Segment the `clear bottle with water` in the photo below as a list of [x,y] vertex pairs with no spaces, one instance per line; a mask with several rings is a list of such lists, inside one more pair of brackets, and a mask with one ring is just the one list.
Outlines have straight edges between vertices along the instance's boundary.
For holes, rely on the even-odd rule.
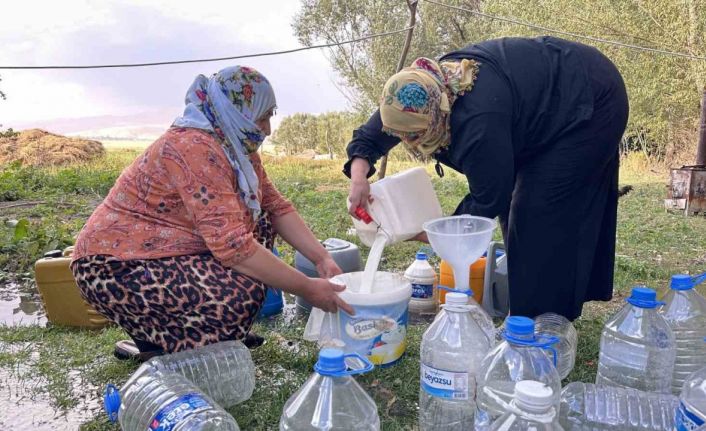
[[535,318],[535,331],[540,334],[555,336],[559,340],[555,347],[557,354],[557,370],[562,380],[565,379],[572,370],[574,366],[578,339],[576,330],[571,322],[563,316],[553,313],[545,313]]
[[706,366],[690,376],[684,384],[680,395],[675,428],[678,431],[688,431],[706,429]]
[[[340,349],[326,348],[320,351],[318,360],[314,367],[315,371],[298,391],[289,398],[284,407],[279,426],[280,431],[291,430],[297,431],[316,430],[325,430],[376,431],[380,429],[380,422],[375,402],[351,376],[372,370],[373,366],[369,360],[357,354],[345,354]],[[353,369],[348,369],[347,362],[363,366]]]
[[185,377],[193,383],[202,391],[208,395],[220,405],[226,408],[231,407],[250,398],[253,392],[255,384],[255,367],[249,350],[239,341],[225,341],[166,355],[154,357],[146,363],[157,369],[175,372]]
[[[535,334],[534,320],[520,316],[510,316],[505,321],[505,328],[503,332],[504,341],[498,345],[488,353],[482,362],[478,377],[477,399],[477,409],[475,419],[476,429],[488,429],[491,423],[505,413],[505,405],[509,404],[513,397],[516,383],[523,380],[534,380],[545,384],[552,390],[555,408],[558,408],[561,385],[560,378],[555,366],[556,360],[556,354],[552,346],[559,341],[556,337]],[[548,349],[553,352],[551,360],[544,351]]]
[[529,380],[522,380],[515,385],[513,398],[506,407],[506,412],[491,425],[491,431],[564,431],[556,416],[555,401],[553,390],[543,383]]
[[240,431],[236,421],[213,400],[202,392],[191,382],[179,374],[167,371],[160,371],[147,364],[143,364],[131,377],[120,391],[110,384],[104,398],[106,410],[113,421],[118,420],[123,431],[165,430],[178,431]]
[[694,277],[684,274],[672,276],[669,290],[663,298],[664,304],[659,311],[671,327],[674,333],[676,345],[676,355],[672,383],[672,392],[678,395],[684,383],[689,376],[706,364],[706,343],[702,342],[706,334],[706,300],[694,288],[706,279],[706,274]]
[[476,379],[481,362],[491,346],[491,340],[478,322],[474,320],[470,312],[471,307],[468,303],[468,295],[453,292],[446,295],[446,302],[434,321],[424,333],[421,344],[420,395],[419,425],[421,430],[465,430],[472,429],[475,409]]
[[671,393],[671,384],[676,350],[673,332],[666,320],[657,312],[657,307],[663,303],[656,300],[656,291],[643,287],[635,287],[625,306],[611,319],[607,322],[601,336],[599,360],[596,384],[601,385],[628,387],[648,392]]
[[564,387],[561,396],[561,403],[559,411],[559,421],[566,430],[585,431],[608,431],[617,430],[652,431],[671,430],[674,425],[678,400],[676,396],[670,394],[650,393],[630,388],[611,386],[600,386],[588,383],[574,382]]

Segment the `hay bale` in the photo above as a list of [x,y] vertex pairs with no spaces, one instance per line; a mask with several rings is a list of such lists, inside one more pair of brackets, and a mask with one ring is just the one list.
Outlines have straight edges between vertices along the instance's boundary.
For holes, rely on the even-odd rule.
[[105,155],[105,150],[102,144],[98,141],[61,136],[38,129],[23,130],[13,137],[6,137],[0,138],[0,165],[18,161],[24,165],[41,167],[52,166],[59,166],[90,161]]

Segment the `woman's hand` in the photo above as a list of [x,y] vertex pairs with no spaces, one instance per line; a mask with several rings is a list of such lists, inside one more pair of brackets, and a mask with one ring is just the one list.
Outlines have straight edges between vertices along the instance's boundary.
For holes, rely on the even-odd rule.
[[317,272],[321,278],[329,279],[337,275],[342,274],[342,270],[340,268],[330,255],[328,255],[320,261],[316,263],[316,268]]
[[340,298],[337,293],[345,290],[345,286],[339,285],[322,278],[310,278],[306,289],[306,293],[302,294],[305,300],[314,306],[326,312],[335,312],[340,308],[350,315],[354,315],[354,311],[352,307]]
[[348,199],[350,203],[349,214],[358,220],[358,217],[355,213],[356,208],[360,207],[367,208],[367,204],[373,202],[372,196],[370,196],[370,185],[367,179],[367,173],[369,172],[370,166],[367,160],[360,158],[355,158],[351,166],[351,184]]

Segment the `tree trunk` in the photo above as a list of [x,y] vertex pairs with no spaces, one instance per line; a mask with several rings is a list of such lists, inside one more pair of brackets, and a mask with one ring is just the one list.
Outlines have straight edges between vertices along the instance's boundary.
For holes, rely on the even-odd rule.
[[[399,72],[405,65],[407,55],[410,47],[413,34],[414,26],[416,23],[416,13],[418,0],[406,0],[410,13],[409,30],[408,30],[403,48],[396,70]],[[387,165],[387,154],[381,158],[380,165],[378,172],[378,178],[381,179],[385,177]]]

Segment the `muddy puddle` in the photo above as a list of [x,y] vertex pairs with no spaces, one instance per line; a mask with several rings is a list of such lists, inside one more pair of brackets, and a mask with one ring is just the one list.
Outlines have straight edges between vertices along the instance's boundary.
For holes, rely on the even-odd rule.
[[16,281],[8,280],[0,281],[0,325],[14,326],[23,325],[45,325],[47,320],[42,305],[41,299],[34,283],[33,279],[23,279]]
[[69,409],[64,409],[55,405],[56,401],[51,398],[45,387],[47,381],[31,370],[30,364],[37,359],[37,353],[31,351],[31,346],[19,344],[6,345],[0,344],[0,353],[15,353],[23,349],[29,349],[29,353],[26,363],[0,366],[0,430],[31,430],[35,431],[64,430],[78,430],[81,424],[93,419],[99,412],[101,408],[97,394],[97,388],[82,379],[78,370],[68,370],[72,384],[72,393],[77,397],[77,404]]

